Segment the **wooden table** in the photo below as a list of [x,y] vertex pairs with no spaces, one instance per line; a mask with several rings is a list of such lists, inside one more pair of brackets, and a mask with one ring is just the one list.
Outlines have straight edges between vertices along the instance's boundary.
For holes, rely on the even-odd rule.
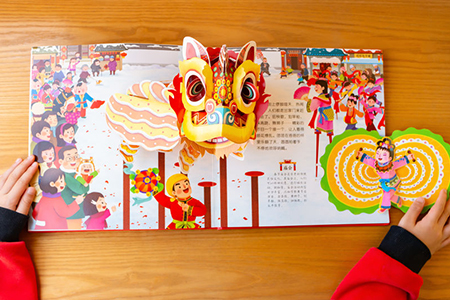
[[[387,133],[412,126],[431,130],[450,142],[449,120],[450,116],[450,2],[443,0],[415,1],[386,1],[384,5],[369,1],[298,1],[207,1],[203,0],[181,1],[74,1],[15,1],[0,4],[0,152],[2,156],[0,172],[4,172],[17,156],[25,157],[27,152],[30,48],[37,45],[104,43],[119,42],[180,44],[185,35],[193,36],[205,45],[216,46],[223,45],[240,46],[254,39],[259,46],[377,48],[384,50],[387,109]],[[22,237],[27,242],[37,269],[41,299],[329,299],[339,282],[370,246],[377,246],[387,230],[387,226],[359,227],[308,228],[179,232],[122,232],[24,233]],[[425,282],[421,292],[422,299],[450,299],[450,246],[434,255],[421,272]],[[392,220],[397,223],[402,214],[393,209]]]

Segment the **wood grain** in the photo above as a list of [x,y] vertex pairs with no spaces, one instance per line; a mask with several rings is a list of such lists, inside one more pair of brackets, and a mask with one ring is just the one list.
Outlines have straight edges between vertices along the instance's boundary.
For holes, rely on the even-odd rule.
[[[181,44],[183,36],[190,35],[209,46],[240,46],[253,39],[259,46],[377,48],[384,50],[388,133],[410,127],[427,128],[441,135],[449,143],[450,93],[449,75],[450,55],[450,2],[445,0],[413,1],[316,1],[210,1],[202,0],[180,1],[83,1],[70,2],[56,1],[11,1],[2,2],[0,12],[0,150],[1,155],[0,172],[4,171],[17,156],[25,157],[27,152],[28,99],[30,48],[37,45],[104,43],[121,42]],[[179,232],[99,232],[23,234],[34,260],[39,278],[41,299],[315,299],[329,299],[339,282],[370,246],[377,246],[389,227],[360,227],[309,228]],[[450,299],[450,247],[436,254],[421,272],[425,282],[420,295],[422,299]],[[393,223],[397,223],[402,213],[392,211]]]

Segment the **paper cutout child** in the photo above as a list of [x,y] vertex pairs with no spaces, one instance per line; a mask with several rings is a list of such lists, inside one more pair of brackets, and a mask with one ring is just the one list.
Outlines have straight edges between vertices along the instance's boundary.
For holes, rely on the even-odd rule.
[[406,155],[397,160],[393,161],[395,154],[395,146],[390,138],[385,137],[377,142],[376,154],[374,158],[362,152],[362,148],[358,151],[356,159],[370,167],[374,168],[376,172],[380,177],[379,181],[383,194],[382,200],[380,206],[379,212],[382,213],[391,208],[391,202],[396,203],[398,207],[402,207],[402,201],[400,197],[394,194],[400,186],[401,182],[400,178],[396,175],[396,170],[406,165],[415,160],[414,156],[408,150],[408,155]]
[[368,131],[376,131],[376,128],[374,124],[374,120],[377,113],[383,113],[383,110],[379,107],[374,106],[377,105],[381,105],[381,102],[377,99],[375,95],[374,95],[367,97],[367,102],[364,98],[360,101],[363,106],[365,111],[365,119],[367,130]]
[[161,192],[155,195],[155,199],[163,206],[170,209],[173,220],[174,221],[167,226],[167,229],[189,229],[200,228],[199,224],[195,223],[196,217],[204,216],[206,212],[206,206],[198,200],[191,197],[192,189],[188,177],[183,174],[175,174],[168,178],[166,182],[166,191],[171,197],[166,196],[163,192]]
[[42,197],[36,206],[32,214],[33,217],[36,221],[35,229],[37,230],[68,229],[66,218],[70,217],[76,213],[80,209],[79,204],[83,202],[83,197],[77,197],[70,205],[66,204],[61,195],[66,186],[64,172],[58,169],[53,168],[46,170],[40,181],[39,185],[42,191]]
[[345,130],[355,130],[357,129],[356,125],[357,123],[356,116],[360,117],[364,117],[364,113],[356,109],[356,107],[355,107],[358,102],[358,97],[353,94],[351,94],[348,99],[347,102],[347,106],[341,103],[340,105],[340,109],[342,112],[346,112],[346,114],[344,118],[344,122],[348,125],[347,126]]
[[93,158],[91,156],[90,159],[82,159],[77,171],[76,177],[75,177],[80,183],[84,185],[85,183],[90,184],[93,178],[94,178],[98,175],[99,171],[100,170],[95,170],[95,166],[93,162]]
[[105,230],[108,226],[106,219],[111,216],[111,211],[114,212],[116,211],[116,206],[112,206],[110,211],[107,207],[107,203],[106,203],[105,198],[101,193],[93,192],[86,195],[83,205],[84,214],[89,217],[84,223],[87,230]]

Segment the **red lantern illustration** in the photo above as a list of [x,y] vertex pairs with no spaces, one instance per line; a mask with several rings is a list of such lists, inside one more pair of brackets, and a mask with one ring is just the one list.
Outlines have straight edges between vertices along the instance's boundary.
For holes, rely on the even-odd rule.
[[127,55],[127,53],[123,52],[120,54],[124,59]]

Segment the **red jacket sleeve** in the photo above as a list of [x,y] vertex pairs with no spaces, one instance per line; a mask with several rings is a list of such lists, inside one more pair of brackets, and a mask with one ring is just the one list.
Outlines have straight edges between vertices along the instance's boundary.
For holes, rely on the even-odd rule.
[[0,300],[7,300],[16,299],[31,300],[38,299],[37,286],[34,266],[24,242],[0,242]]
[[407,267],[398,261],[376,248],[371,248],[365,255],[347,275],[338,287],[331,299],[334,300],[357,300],[361,299],[370,300],[414,300],[418,298],[419,292],[423,282],[422,278]]

